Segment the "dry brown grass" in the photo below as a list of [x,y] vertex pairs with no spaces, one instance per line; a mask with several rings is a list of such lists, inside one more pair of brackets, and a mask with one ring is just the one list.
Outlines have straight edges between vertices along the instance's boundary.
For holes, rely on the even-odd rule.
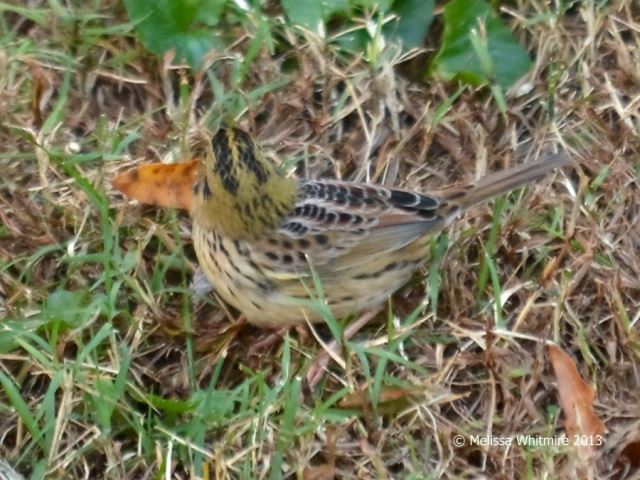
[[[334,470],[338,478],[487,478],[602,477],[629,468],[629,479],[640,461],[633,452],[639,438],[640,345],[637,324],[640,319],[640,6],[632,0],[617,0],[598,10],[591,1],[577,4],[556,23],[547,14],[546,2],[520,0],[504,11],[518,37],[535,56],[535,68],[508,96],[508,112],[501,115],[488,91],[466,89],[440,120],[433,113],[457,90],[455,85],[404,76],[403,55],[389,51],[377,67],[356,60],[346,66],[331,49],[322,49],[316,39],[288,36],[294,47],[282,58],[262,53],[250,68],[242,92],[229,92],[232,100],[281,79],[284,59],[297,63],[288,83],[232,112],[276,158],[299,160],[297,173],[308,176],[332,176],[424,189],[470,178],[534,156],[551,144],[561,144],[576,157],[576,165],[508,198],[497,220],[490,204],[476,208],[445,232],[450,244],[439,261],[441,280],[437,308],[430,303],[429,268],[393,298],[396,326],[389,330],[384,314],[357,337],[358,345],[392,350],[411,364],[389,361],[383,390],[407,392],[402,399],[373,408],[366,402],[339,422],[317,417],[319,405],[337,391],[363,391],[371,384],[354,349],[343,350],[344,369],[332,362],[324,381],[296,408],[293,433],[282,431],[290,399],[275,387],[305,374],[320,347],[312,337],[292,333],[289,351],[283,342],[249,358],[249,347],[266,336],[264,331],[228,328],[228,316],[211,302],[199,302],[192,313],[185,287],[195,264],[185,216],[131,205],[112,190],[107,180],[127,166],[179,155],[188,124],[204,114],[229,115],[228,104],[213,96],[207,81],[198,82],[181,70],[166,68],[146,54],[122,57],[134,47],[125,36],[103,37],[83,47],[54,18],[42,27],[16,14],[3,13],[17,39],[31,38],[38,46],[18,50],[18,39],[0,52],[0,163],[1,173],[0,298],[2,372],[14,380],[31,414],[48,401],[54,429],[43,436],[49,447],[37,448],[5,390],[0,417],[0,454],[29,474],[41,467],[58,478],[149,478],[173,468],[173,478],[186,478],[194,465],[185,460],[200,451],[212,477],[266,476],[280,441],[288,433],[283,471],[303,477],[306,463]],[[609,429],[605,445],[586,458],[573,449],[453,445],[454,435],[554,435],[563,432],[553,374],[543,345],[546,340],[556,341],[576,359],[580,371],[597,389],[596,409]],[[175,421],[148,396],[152,391],[175,403],[201,389],[209,394],[212,371],[218,380],[214,388],[226,393],[255,377],[274,387],[274,397],[256,395],[253,405],[238,406],[233,416],[207,424],[198,443],[178,427],[194,412],[189,410]],[[110,433],[91,415],[100,378],[114,379],[124,360],[119,342],[131,351],[126,399],[113,399],[115,412]],[[81,324],[58,328],[47,312],[47,298],[59,288],[80,292],[87,311],[99,303]],[[503,307],[496,309],[492,280],[478,293],[479,275],[493,227],[498,237],[489,255],[496,267]],[[7,348],[20,325],[52,348],[45,361],[22,344]],[[210,59],[219,82],[228,83],[233,54],[247,47],[243,36],[231,49]],[[110,215],[100,215],[101,196],[94,200],[70,173],[70,164],[109,201]],[[113,322],[110,339],[86,357],[77,358],[103,324]],[[65,58],[72,58],[66,103],[53,124],[46,124],[64,93]],[[192,105],[176,102],[181,82],[190,84]],[[123,20],[117,7],[105,4],[103,12],[115,23]],[[412,323],[403,319],[422,302],[425,306]],[[112,258],[118,252],[133,252],[131,262]],[[382,360],[368,355],[374,369]]]

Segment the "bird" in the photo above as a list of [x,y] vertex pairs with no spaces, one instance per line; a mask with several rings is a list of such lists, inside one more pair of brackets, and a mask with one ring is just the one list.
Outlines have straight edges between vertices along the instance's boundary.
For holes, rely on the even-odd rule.
[[472,206],[541,178],[552,170],[567,165],[567,153],[549,154],[540,161],[528,162],[490,174],[475,182],[428,192],[418,192],[372,184],[326,179],[295,178],[287,175],[268,158],[247,132],[237,128],[220,128],[214,135],[206,134],[196,141],[199,161],[193,176],[191,207],[193,245],[200,267],[221,298],[242,313],[248,322],[260,327],[281,328],[322,321],[328,314],[340,319],[379,306],[408,281],[416,270],[426,262],[429,238]]
[[569,159],[564,151],[547,154],[540,160],[528,162],[487,175],[475,182],[424,192],[330,179],[291,178],[268,158],[248,133],[237,128],[221,128],[213,135],[199,128],[190,135],[190,148],[194,161],[171,164],[148,164],[130,170],[111,180],[114,187],[131,198],[156,205],[188,209],[192,220],[192,239],[201,272],[222,299],[242,313],[249,323],[278,330],[308,322],[320,322],[331,316],[341,318],[378,307],[411,278],[414,272],[427,261],[427,248],[431,237],[472,206],[541,178],[554,169],[565,166]]

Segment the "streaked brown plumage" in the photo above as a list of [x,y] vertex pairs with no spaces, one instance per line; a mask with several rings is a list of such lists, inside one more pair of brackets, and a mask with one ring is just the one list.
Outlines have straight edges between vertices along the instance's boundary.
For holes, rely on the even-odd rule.
[[[442,228],[461,212],[477,203],[526,184],[565,164],[567,158],[561,154],[551,156],[540,162],[528,163],[487,176],[475,183],[439,191],[433,194],[424,194],[372,185],[329,180],[297,180],[285,177],[265,157],[246,133],[236,129],[222,129],[205,145],[204,158],[195,183],[191,209],[195,250],[202,269],[221,297],[242,312],[250,322],[258,325],[278,327],[322,319],[322,305],[328,306],[335,317],[343,317],[375,306],[383,302],[409,279],[413,272],[425,259],[428,235]],[[320,281],[321,289],[314,282],[314,273]],[[326,302],[317,299],[321,294]]]

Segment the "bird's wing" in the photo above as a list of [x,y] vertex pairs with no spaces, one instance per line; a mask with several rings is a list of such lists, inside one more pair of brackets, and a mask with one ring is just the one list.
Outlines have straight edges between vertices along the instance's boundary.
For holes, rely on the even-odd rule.
[[338,275],[340,271],[359,265],[402,248],[429,232],[442,226],[447,219],[442,213],[447,210],[442,198],[396,189],[389,189],[377,186],[334,181],[308,181],[301,184],[300,195],[294,210],[281,224],[275,233],[255,244],[253,259],[268,275],[280,278],[293,277],[310,274],[310,264],[324,276]]
[[277,275],[308,275],[310,263],[328,278],[349,268],[360,267],[367,262],[374,262],[411,244],[427,233],[440,229],[459,213],[473,205],[541,178],[551,170],[565,166],[569,160],[565,152],[547,155],[540,161],[526,163],[485,176],[477,182],[424,194],[398,189],[390,189],[374,185],[332,181],[303,181],[300,185],[300,193],[293,213],[286,218],[272,236],[259,242],[257,262],[267,271]]

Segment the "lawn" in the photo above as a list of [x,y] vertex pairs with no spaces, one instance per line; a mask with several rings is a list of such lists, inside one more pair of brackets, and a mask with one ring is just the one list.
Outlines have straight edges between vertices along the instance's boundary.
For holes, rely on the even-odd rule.
[[[212,27],[220,36],[194,68],[172,53],[154,53],[124,4],[115,0],[0,2],[0,461],[0,473],[11,479],[9,465],[26,478],[406,478],[636,478],[640,464],[640,226],[640,5],[634,0],[551,2],[517,0],[500,3],[499,17],[533,62],[513,86],[500,85],[500,79],[450,78],[432,65],[446,33],[443,2],[436,3],[431,27],[417,47],[399,47],[365,7],[352,20],[326,20],[327,34],[295,24],[289,2],[231,2]],[[197,268],[187,212],[134,202],[113,189],[110,178],[143,163],[184,161],[195,124],[214,130],[225,123],[243,127],[292,176],[377,182],[425,192],[538,158],[544,151],[559,147],[571,154],[571,165],[530,186],[473,208],[432,239],[424,267],[380,311],[348,340],[343,331],[359,319],[330,318],[326,325],[304,326],[274,337],[273,332],[243,324],[238,313],[211,294],[197,295],[191,285]],[[579,394],[607,428],[599,441],[572,426],[560,397],[568,382],[554,370],[548,345],[553,342],[569,355],[594,396]],[[331,31],[366,26],[371,36],[362,52],[334,38]],[[319,361],[332,341],[339,345],[328,362]]]

